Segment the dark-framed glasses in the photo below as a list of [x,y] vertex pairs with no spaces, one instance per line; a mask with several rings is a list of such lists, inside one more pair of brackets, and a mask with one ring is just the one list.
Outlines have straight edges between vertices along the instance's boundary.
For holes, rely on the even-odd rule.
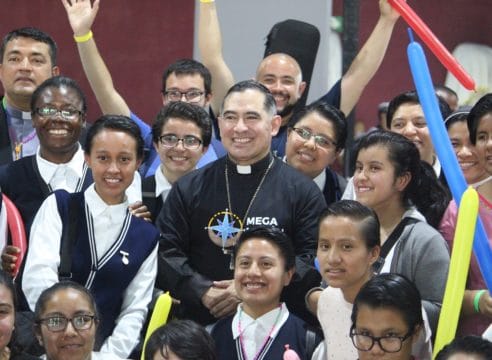
[[172,148],[176,146],[181,140],[183,147],[192,150],[199,148],[203,141],[192,135],[187,135],[182,138],[180,138],[174,134],[166,134],[159,137],[159,141],[161,145],[167,148]]
[[39,107],[35,109],[35,113],[42,117],[48,118],[52,118],[56,116],[58,114],[60,114],[62,118],[69,121],[78,119],[83,113],[82,111],[75,109],[58,109],[54,107],[48,106],[42,106],[44,107]]
[[300,137],[304,140],[308,141],[313,137],[314,137],[314,141],[316,145],[326,149],[336,148],[336,143],[332,140],[323,135],[317,135],[313,134],[310,130],[303,128],[292,127],[291,129]]
[[164,91],[164,95],[166,96],[167,100],[172,102],[181,101],[183,96],[184,96],[187,102],[192,103],[196,103],[200,101],[201,101],[202,97],[204,94],[204,92],[199,90],[190,90],[183,92],[182,92],[178,90],[167,90],[169,91]]
[[77,315],[70,319],[63,316],[53,316],[41,319],[37,321],[38,323],[46,326],[50,332],[59,332],[64,331],[67,327],[70,321],[74,329],[79,330],[87,330],[91,328],[93,323],[97,316],[93,315],[83,314],[85,315]]
[[357,331],[352,328],[350,332],[350,336],[355,347],[356,348],[361,351],[370,351],[373,347],[376,342],[379,346],[384,352],[391,353],[395,353],[400,351],[402,347],[404,341],[412,336],[413,332],[409,332],[403,336],[387,336],[377,337],[366,334],[357,333]]

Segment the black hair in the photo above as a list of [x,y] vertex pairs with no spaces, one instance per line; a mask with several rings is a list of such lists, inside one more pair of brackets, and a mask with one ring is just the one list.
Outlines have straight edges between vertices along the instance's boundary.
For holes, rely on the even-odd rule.
[[478,336],[473,336],[469,335],[471,336],[458,337],[454,339],[448,344],[441,349],[435,358],[435,360],[445,360],[449,359],[453,355],[463,353],[468,355],[472,355],[476,358],[483,360],[487,360],[492,359],[492,343],[486,339]]
[[152,137],[154,143],[158,143],[163,128],[170,118],[176,118],[182,120],[189,121],[195,124],[199,127],[201,134],[203,146],[208,146],[211,141],[211,121],[207,112],[200,106],[184,102],[179,101],[175,102],[172,102],[161,108],[152,127]]
[[44,32],[36,28],[32,27],[23,27],[12,31],[5,35],[2,41],[0,48],[0,63],[3,63],[4,56],[7,45],[11,40],[21,37],[33,39],[33,40],[47,44],[49,48],[49,53],[52,67],[56,66],[57,60],[57,45],[51,36]]
[[85,147],[85,153],[90,155],[94,137],[103,130],[108,130],[124,132],[136,140],[136,152],[138,160],[143,158],[144,142],[139,128],[129,117],[121,115],[103,115],[95,121],[89,129],[87,135]]
[[387,114],[388,110],[389,102],[385,101],[378,104],[377,113],[379,118],[381,115],[382,114]]
[[415,331],[417,327],[423,325],[421,298],[419,291],[411,281],[402,275],[394,273],[383,273],[373,277],[362,286],[354,301],[351,317],[353,329],[357,326],[357,316],[360,307],[364,305],[374,309],[387,308],[397,310],[402,316],[408,327],[409,331]]
[[85,114],[87,111],[87,106],[86,99],[85,95],[77,82],[71,78],[63,76],[55,76],[47,79],[36,88],[31,97],[31,103],[30,103],[32,115],[35,115],[35,110],[36,104],[39,98],[43,92],[46,88],[60,88],[63,86],[67,87],[75,91],[80,100],[82,104],[82,108],[81,111]]
[[258,239],[265,240],[274,245],[279,251],[285,262],[285,271],[292,270],[295,266],[295,251],[291,239],[282,231],[274,227],[258,227],[242,232],[234,247],[234,259],[236,258],[242,245],[249,240],[254,239]]
[[247,90],[256,90],[264,95],[264,110],[268,113],[272,115],[276,113],[276,105],[275,100],[273,96],[267,87],[258,82],[254,80],[245,80],[240,82],[239,82],[232,86],[227,92],[224,98],[222,105],[222,109],[221,114],[223,111],[224,105],[228,97],[233,93],[237,93],[244,92]]
[[168,66],[164,72],[162,79],[162,94],[167,90],[166,86],[166,82],[169,76],[174,73],[176,76],[185,75],[192,75],[199,74],[203,78],[204,84],[205,96],[211,94],[212,79],[210,71],[201,63],[195,60],[191,59],[180,59],[173,63]]
[[[9,274],[4,271],[0,269],[0,285],[4,286],[10,294],[12,301],[13,306],[11,310],[13,313],[15,319],[16,312],[17,306],[17,295],[15,285],[13,279]],[[7,345],[11,351],[11,358],[15,358],[16,355],[20,355],[24,350],[24,346],[18,342],[19,337],[15,335],[15,327],[12,333],[9,344]]]
[[323,101],[317,101],[296,112],[290,119],[287,125],[291,128],[294,127],[298,122],[311,113],[317,113],[324,118],[327,122],[331,123],[335,131],[335,135],[336,149],[339,150],[344,149],[347,136],[347,124],[345,116],[342,111]]
[[409,173],[411,177],[409,183],[402,193],[402,200],[405,207],[415,205],[419,211],[423,214],[430,225],[437,228],[450,200],[450,195],[446,190],[439,182],[431,166],[420,160],[420,156],[419,151],[415,144],[403,136],[394,132],[381,130],[377,130],[367,134],[360,138],[358,145],[355,151],[354,158],[356,162],[360,150],[375,146],[381,146],[387,149],[388,158],[393,165],[395,178],[403,175]]
[[437,93],[439,91],[447,93],[449,95],[454,96],[457,98],[458,98],[458,94],[454,90],[447,86],[438,84],[439,85],[434,85],[434,89],[436,92]]
[[492,113],[492,93],[488,93],[479,99],[477,103],[473,106],[471,110],[467,120],[470,136],[470,140],[474,146],[476,143],[477,131],[481,118],[490,113]]
[[89,290],[80,284],[73,281],[65,280],[59,282],[44,290],[39,297],[36,303],[34,313],[34,317],[35,323],[39,323],[42,313],[45,311],[46,303],[51,300],[54,294],[61,290],[72,289],[81,293],[85,298],[92,308],[96,321],[99,317],[99,314],[95,300],[93,296]]
[[451,113],[445,120],[445,126],[448,131],[450,127],[456,123],[461,122],[466,122],[470,111],[468,110],[460,109],[456,111]]
[[322,212],[319,221],[319,226],[321,226],[322,221],[328,217],[346,217],[358,223],[358,228],[360,233],[363,237],[367,248],[371,249],[376,246],[380,246],[380,224],[376,213],[370,208],[357,201],[351,200],[340,200],[340,201],[330,204],[327,209]]
[[[391,123],[394,116],[399,107],[405,104],[420,104],[420,100],[416,91],[409,91],[400,94],[395,97],[390,101],[388,105],[387,116],[386,120],[388,128],[391,128]],[[443,119],[447,118],[451,112],[449,105],[441,98],[436,95],[438,101],[439,109],[441,113]]]
[[209,333],[201,326],[190,320],[173,320],[167,324],[156,329],[149,338],[145,347],[145,360],[152,360],[158,351],[163,357],[167,358],[169,350],[183,360],[216,360],[215,343]]
[[17,296],[15,286],[13,280],[13,279],[9,274],[4,271],[0,269],[0,285],[3,285],[11,294],[14,307],[14,309],[17,308]]

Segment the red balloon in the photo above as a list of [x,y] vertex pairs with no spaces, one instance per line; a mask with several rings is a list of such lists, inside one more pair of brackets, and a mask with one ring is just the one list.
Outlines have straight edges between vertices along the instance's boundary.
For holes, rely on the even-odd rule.
[[417,34],[449,72],[451,72],[456,78],[467,90],[475,90],[475,82],[466,71],[449,52],[423,21],[404,0],[388,0],[389,4],[396,10],[397,10],[408,24]]
[[16,263],[15,264],[14,275],[17,275],[25,253],[27,247],[26,234],[24,224],[21,216],[18,210],[11,200],[4,194],[2,194],[2,198],[4,203],[7,214],[7,222],[8,226],[12,239],[12,244],[20,249],[20,253],[17,257]]

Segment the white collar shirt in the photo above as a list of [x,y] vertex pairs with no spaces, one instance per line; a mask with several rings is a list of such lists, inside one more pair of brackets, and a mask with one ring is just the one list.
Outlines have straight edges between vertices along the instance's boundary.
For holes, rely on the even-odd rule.
[[39,146],[36,155],[36,160],[40,174],[45,183],[49,185],[52,190],[64,189],[69,192],[75,192],[79,181],[82,178],[84,165],[84,153],[79,144],[77,151],[69,162],[62,164],[53,163],[41,157]]
[[[241,334],[242,336],[245,354],[248,359],[254,359],[255,355],[259,352],[268,340],[268,336],[274,339],[283,325],[287,320],[289,313],[287,306],[283,303],[281,303],[281,308],[277,307],[256,319],[254,319],[244,312],[241,304],[238,305],[238,309],[232,321],[232,328],[233,338],[237,339]],[[239,320],[241,320],[241,329],[242,335],[239,331]]]

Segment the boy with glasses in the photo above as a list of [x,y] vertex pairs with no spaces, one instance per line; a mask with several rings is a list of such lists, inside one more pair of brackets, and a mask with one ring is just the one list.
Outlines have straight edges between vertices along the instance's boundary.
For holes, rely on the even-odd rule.
[[[143,201],[150,212],[154,222],[172,186],[179,178],[195,169],[198,161],[207,150],[211,140],[211,124],[207,113],[202,107],[177,100],[163,107],[157,116],[152,128],[152,136],[154,149],[159,154],[160,164],[154,175],[146,177],[142,183],[142,191]],[[180,92],[175,90],[181,96]]]

